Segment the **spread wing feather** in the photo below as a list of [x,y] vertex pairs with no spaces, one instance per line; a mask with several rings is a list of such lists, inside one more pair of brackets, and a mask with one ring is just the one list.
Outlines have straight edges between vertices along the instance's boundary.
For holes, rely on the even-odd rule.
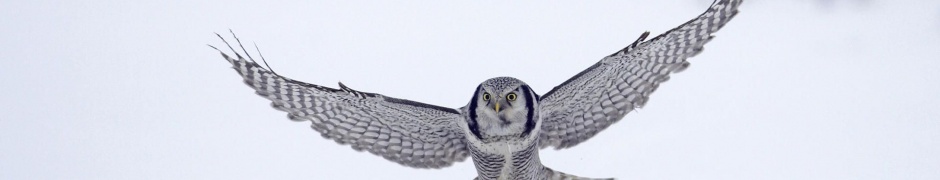
[[540,115],[543,119],[540,136],[540,147],[553,146],[557,149],[571,147],[585,141],[604,129],[623,118],[628,112],[641,107],[646,103],[650,94],[655,91],[659,84],[668,80],[670,74],[685,70],[689,65],[686,59],[700,53],[704,44],[713,38],[712,34],[718,30],[737,14],[737,8],[743,0],[716,0],[707,11],[695,18],[648,41],[644,41],[650,32],[645,33],[632,44],[602,59],[597,63],[561,84],[542,96],[540,100],[541,108]]
[[420,168],[437,168],[446,167],[466,159],[467,151],[463,136],[455,123],[463,119],[457,110],[365,92],[354,90],[340,83],[338,89],[302,82],[281,76],[257,64],[246,51],[247,59],[243,57],[229,45],[235,54],[234,58],[221,51],[222,55],[242,77],[247,85],[255,90],[257,94],[272,101],[271,105],[276,109],[286,112],[291,120],[312,122],[311,127],[325,138],[333,140],[340,144],[347,144],[357,151],[367,151],[406,166]]

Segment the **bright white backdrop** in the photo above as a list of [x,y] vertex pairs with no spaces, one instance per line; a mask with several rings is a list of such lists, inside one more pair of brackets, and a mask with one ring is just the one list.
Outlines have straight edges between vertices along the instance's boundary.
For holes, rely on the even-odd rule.
[[[245,86],[222,58],[205,44],[222,45],[212,32],[226,33],[231,27],[245,42],[257,42],[274,70],[288,77],[333,87],[338,80],[356,89],[450,107],[465,106],[476,84],[494,76],[514,76],[527,82],[541,94],[610,53],[628,44],[645,30],[657,35],[703,12],[711,0],[643,0],[582,3],[570,2],[309,2],[279,1],[259,2],[197,1],[5,1],[0,2],[0,93],[0,179],[470,179],[476,175],[469,161],[441,170],[420,170],[403,167],[367,153],[357,152],[320,137],[307,123],[292,122]],[[742,12],[692,61],[692,67],[661,86],[644,109],[640,109],[584,144],[563,151],[547,150],[541,152],[543,162],[554,169],[583,176],[628,179],[940,179],[940,74],[937,53],[940,48],[940,1],[831,0],[771,1],[749,0],[740,8]]]

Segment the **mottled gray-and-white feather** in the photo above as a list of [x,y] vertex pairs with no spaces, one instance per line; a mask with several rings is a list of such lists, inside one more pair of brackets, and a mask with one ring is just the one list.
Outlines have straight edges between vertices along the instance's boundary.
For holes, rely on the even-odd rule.
[[681,71],[689,66],[687,59],[701,52],[703,45],[713,38],[712,34],[722,27],[737,14],[737,7],[741,4],[741,0],[716,0],[707,11],[695,18],[648,41],[644,41],[649,32],[645,33],[631,45],[604,58],[592,66],[556,87],[541,97],[541,114],[543,121],[540,142],[541,147],[553,146],[558,149],[571,147],[585,141],[624,117],[629,112],[644,105],[660,83],[667,81],[670,74]]
[[290,119],[298,121],[312,121],[311,127],[324,137],[335,141],[340,144],[348,144],[355,150],[369,152],[406,166],[420,168],[437,168],[449,166],[456,162],[464,161],[468,155],[463,134],[454,123],[464,120],[457,110],[402,99],[398,99],[377,94],[357,91],[340,84],[340,90],[303,82],[280,76],[256,63],[249,55],[247,60],[229,45],[235,56],[234,58],[221,51],[222,55],[244,79],[244,83],[255,90],[257,94],[272,101],[271,105],[276,109],[287,112]]

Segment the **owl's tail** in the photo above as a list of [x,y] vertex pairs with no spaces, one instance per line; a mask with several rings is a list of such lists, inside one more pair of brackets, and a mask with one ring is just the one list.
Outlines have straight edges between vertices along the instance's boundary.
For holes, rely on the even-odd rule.
[[541,173],[541,179],[548,180],[612,180],[615,178],[590,178],[580,177],[553,170],[552,169],[547,167],[543,167],[543,169]]

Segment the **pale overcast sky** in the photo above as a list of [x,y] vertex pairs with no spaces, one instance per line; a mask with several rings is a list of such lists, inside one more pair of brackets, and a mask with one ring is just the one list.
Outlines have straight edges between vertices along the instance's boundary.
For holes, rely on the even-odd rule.
[[[305,123],[292,122],[251,91],[220,56],[205,44],[223,45],[213,33],[234,30],[244,42],[256,42],[273,68],[280,74],[303,81],[334,87],[339,80],[356,89],[454,108],[464,106],[478,83],[495,76],[511,76],[524,80],[542,94],[612,52],[626,46],[645,30],[657,35],[702,13],[712,0],[650,0],[571,2],[512,1],[462,2],[264,1],[84,1],[4,0],[0,2],[0,120],[0,179],[472,179],[476,173],[469,160],[447,168],[427,170],[408,168],[323,138]],[[660,86],[645,108],[632,113],[587,142],[570,149],[541,151],[542,163],[557,170],[583,176],[638,179],[940,179],[940,57],[940,0],[870,0],[788,1],[748,0],[740,7],[741,13],[718,33],[702,54],[691,59],[692,66]]]

